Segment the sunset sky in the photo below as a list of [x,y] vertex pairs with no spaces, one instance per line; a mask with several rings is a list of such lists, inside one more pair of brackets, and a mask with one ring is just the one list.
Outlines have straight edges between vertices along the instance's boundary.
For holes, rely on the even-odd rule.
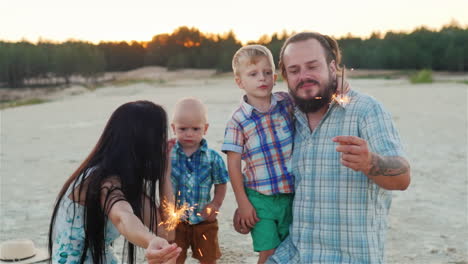
[[18,41],[24,38],[30,41],[36,41],[40,38],[48,40],[63,41],[71,38],[96,42],[107,40],[113,41],[126,40],[149,41],[155,34],[170,33],[179,26],[195,27],[206,33],[223,33],[232,29],[240,41],[256,40],[263,34],[270,35],[274,32],[289,31],[316,31],[338,37],[351,33],[356,36],[366,37],[375,31],[385,32],[389,30],[400,31],[410,31],[417,27],[424,25],[432,29],[437,29],[455,19],[463,27],[468,26],[468,0],[404,0],[382,1],[377,0],[333,1],[293,0],[283,1],[269,1],[241,0],[231,1],[209,0],[186,1],[170,0],[134,0],[130,1],[114,0],[82,0],[78,1],[48,0],[35,1],[31,0],[0,0],[1,7],[0,14],[0,40]]

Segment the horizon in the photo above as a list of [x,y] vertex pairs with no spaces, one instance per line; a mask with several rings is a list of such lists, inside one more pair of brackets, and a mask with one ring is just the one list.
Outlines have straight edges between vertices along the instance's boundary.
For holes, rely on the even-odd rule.
[[[74,5],[57,0],[44,0],[40,2],[24,0],[19,0],[8,4],[0,18],[0,23],[7,26],[0,33],[0,40],[16,42],[24,40],[35,43],[41,40],[53,42],[63,42],[71,39],[93,43],[106,42],[148,42],[156,35],[170,33],[182,26],[198,29],[203,34],[223,34],[233,30],[237,40],[245,44],[250,41],[257,41],[264,35],[270,36],[274,33],[309,31],[317,31],[340,39],[349,35],[365,39],[377,31],[383,35],[389,31],[396,32],[409,33],[420,27],[424,27],[430,30],[437,30],[456,21],[463,28],[468,27],[468,18],[463,10],[468,10],[468,1],[456,0],[437,1],[433,0],[416,0],[410,1],[396,0],[391,3],[368,0],[344,1],[335,1],[331,3],[311,3],[304,0],[289,1],[287,6],[273,5],[272,3],[260,0],[255,2],[244,0],[240,0],[235,3],[223,3],[213,0],[201,0],[195,3],[190,1],[167,2],[163,4],[148,0],[136,0],[130,5],[121,0],[104,0],[97,2],[86,0]],[[289,8],[295,12],[287,12]],[[325,10],[319,13],[315,10]]]
[[[179,28],[184,27],[193,28],[199,30],[201,34],[208,35],[219,35],[223,36],[231,31],[235,34],[236,39],[240,41],[243,46],[250,42],[257,42],[265,35],[270,37],[274,34],[278,34],[280,36],[285,32],[289,34],[301,31],[293,31],[295,30],[288,31],[284,29],[272,32],[270,34],[262,34],[255,39],[241,40],[235,30],[231,29],[221,32],[205,32],[196,27],[192,26],[181,25],[168,32],[162,32],[153,34],[151,38],[147,40],[125,39],[106,39],[94,40],[73,38],[73,37],[58,40],[40,36],[35,39],[29,39],[25,37],[18,39],[5,39],[0,37],[0,41],[11,42],[18,42],[25,41],[36,44],[40,42],[57,43],[61,43],[69,41],[77,41],[88,42],[94,44],[98,44],[102,42],[111,42],[115,43],[122,42],[130,43],[135,42],[141,43],[150,42],[154,36],[164,34],[172,34]],[[463,24],[456,20],[453,19],[437,27],[430,27],[426,25],[422,25],[416,26],[412,29],[402,30],[390,29],[386,31],[373,31],[366,35],[365,36],[353,34],[351,31],[343,35],[330,35],[336,39],[341,39],[350,36],[363,39],[367,39],[376,33],[380,34],[383,36],[390,32],[408,34],[420,28],[424,28],[433,31],[438,31],[447,26],[452,25],[459,26],[464,29],[468,29],[468,24],[463,25]]]

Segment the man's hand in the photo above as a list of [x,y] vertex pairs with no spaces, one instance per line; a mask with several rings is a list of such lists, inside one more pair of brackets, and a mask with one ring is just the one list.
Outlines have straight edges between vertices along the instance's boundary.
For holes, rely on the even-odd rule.
[[241,205],[239,205],[238,210],[240,221],[240,222],[242,229],[253,228],[255,225],[260,219],[257,217],[255,208],[254,208],[250,202]]
[[211,222],[215,220],[216,220],[217,216],[219,212],[219,205],[213,202],[211,202],[205,206],[201,213],[201,216],[207,221]]
[[398,156],[382,156],[372,152],[370,152],[366,140],[353,136],[337,136],[332,140],[340,144],[335,148],[338,152],[342,153],[341,158],[341,163],[345,166],[357,171],[361,171],[368,177],[381,187],[390,190],[405,190],[410,185],[410,167],[409,163],[405,158]]
[[175,244],[170,244],[164,239],[159,237],[155,237],[155,238],[151,240],[145,252],[145,255],[149,264],[175,263],[177,258],[182,249]]
[[371,167],[372,154],[369,150],[366,140],[355,136],[338,136],[334,138],[333,137],[333,141],[339,143],[335,150],[341,153],[341,162],[343,165],[352,169],[355,171],[360,171],[367,175]]

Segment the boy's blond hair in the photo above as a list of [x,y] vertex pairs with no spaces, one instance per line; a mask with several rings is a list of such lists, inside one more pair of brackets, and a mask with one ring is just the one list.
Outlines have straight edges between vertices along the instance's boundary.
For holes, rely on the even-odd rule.
[[176,103],[173,115],[173,117],[172,121],[174,122],[180,118],[183,118],[189,116],[192,118],[198,118],[206,124],[208,119],[207,114],[207,110],[205,105],[198,99],[194,97],[187,97],[181,99]]
[[239,75],[239,70],[242,63],[247,62],[250,64],[256,64],[260,57],[266,57],[271,65],[274,73],[275,67],[273,56],[269,49],[262,45],[248,45],[239,49],[234,55],[232,61],[232,66],[234,74],[237,76]]

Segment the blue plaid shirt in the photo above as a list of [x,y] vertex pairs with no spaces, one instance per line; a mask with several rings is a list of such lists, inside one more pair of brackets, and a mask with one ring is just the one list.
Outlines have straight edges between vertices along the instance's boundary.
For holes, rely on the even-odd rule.
[[293,221],[290,227],[290,234],[276,250],[275,254],[270,258],[268,263],[384,263],[384,254],[385,233],[387,226],[387,217],[391,202],[391,192],[380,187],[362,173],[343,166],[340,162],[340,153],[336,151],[337,144],[332,141],[333,136],[350,135],[360,137],[366,140],[371,151],[384,156],[403,156],[400,140],[389,113],[373,98],[354,91],[349,91],[350,103],[345,108],[335,103],[331,104],[329,109],[317,127],[311,133],[306,115],[296,109],[296,129],[292,165],[292,170],[296,178],[296,191],[293,206]]
[[188,211],[186,217],[190,224],[196,224],[205,220],[199,215],[206,205],[212,201],[210,195],[213,184],[224,184],[229,180],[225,164],[221,156],[215,151],[209,148],[205,139],[200,142],[200,148],[189,157],[186,156],[181,145],[177,142],[171,152],[171,163],[172,167],[171,176],[172,185],[178,206],[186,203],[195,209]]

